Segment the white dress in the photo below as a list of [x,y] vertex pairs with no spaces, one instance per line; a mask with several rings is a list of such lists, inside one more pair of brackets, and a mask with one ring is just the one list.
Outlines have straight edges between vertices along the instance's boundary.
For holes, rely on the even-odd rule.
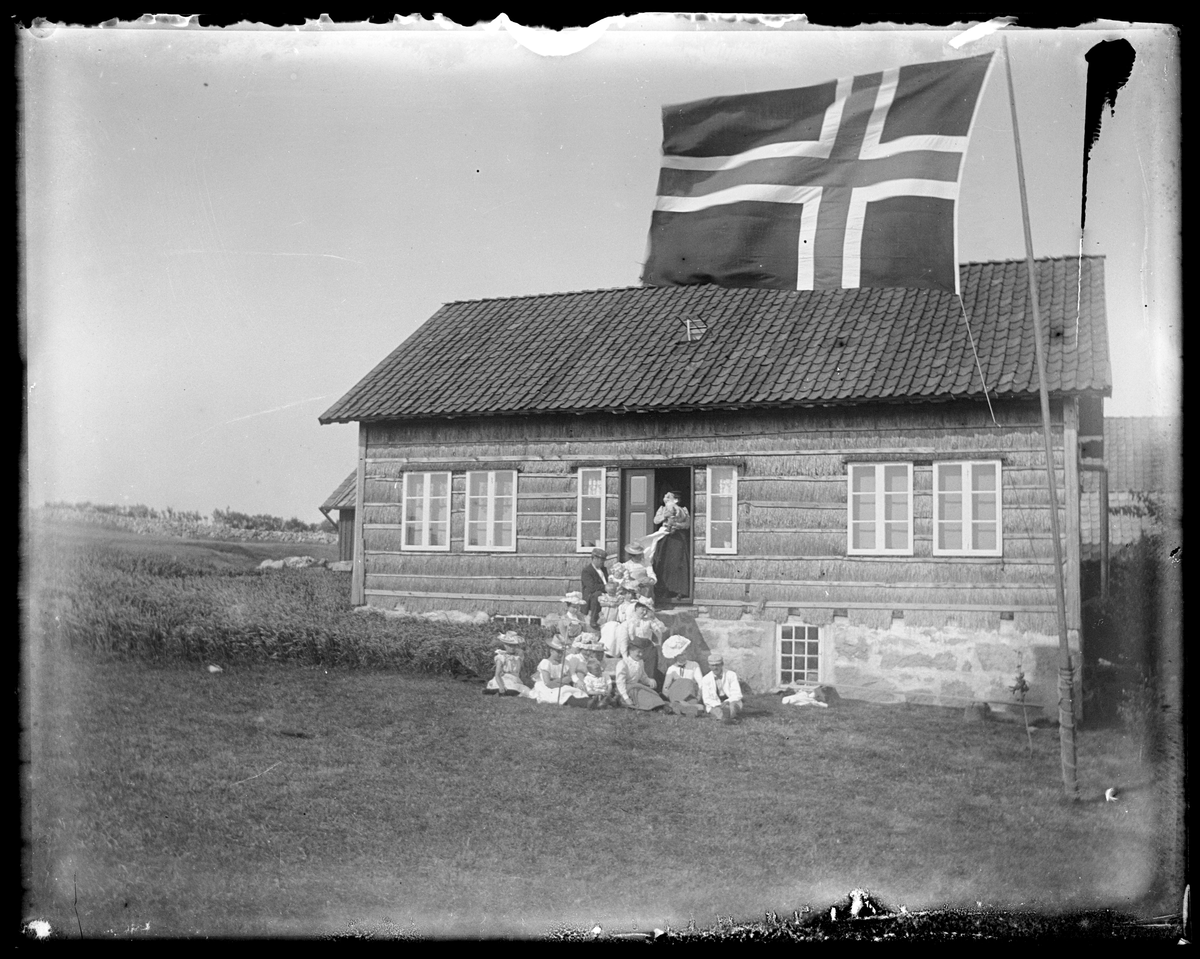
[[[500,670],[505,690],[515,690],[522,696],[530,696],[530,690],[522,681],[519,675],[522,663],[522,656],[509,654],[502,650],[496,652],[495,661],[500,664]],[[500,689],[495,676],[488,680],[485,688],[493,690]]]
[[578,697],[587,698],[587,693],[570,685],[553,688],[546,686],[541,677],[542,672],[547,673],[552,680],[560,680],[568,669],[565,662],[554,664],[548,658],[539,663],[537,672],[538,677],[530,693],[530,697],[541,703],[556,705],[566,704],[570,699]]

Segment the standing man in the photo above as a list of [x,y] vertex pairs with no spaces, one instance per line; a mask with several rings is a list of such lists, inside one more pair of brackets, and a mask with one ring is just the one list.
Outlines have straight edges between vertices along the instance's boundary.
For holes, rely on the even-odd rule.
[[710,672],[702,677],[700,687],[702,700],[709,714],[718,716],[729,722],[735,721],[743,709],[743,698],[738,679],[734,671],[725,669],[722,654],[714,652],[708,656]]
[[582,567],[581,576],[582,593],[586,609],[587,622],[593,630],[599,630],[598,620],[600,609],[599,598],[605,591],[608,576],[604,565],[607,555],[603,548],[597,547],[592,550],[589,562]]

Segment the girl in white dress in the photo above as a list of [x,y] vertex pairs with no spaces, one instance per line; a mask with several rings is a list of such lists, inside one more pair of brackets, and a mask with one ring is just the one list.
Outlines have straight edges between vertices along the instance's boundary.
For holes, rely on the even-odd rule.
[[556,705],[573,705],[586,706],[589,698],[586,693],[572,685],[572,678],[568,667],[564,660],[564,645],[556,638],[549,642],[550,655],[538,664],[536,675],[536,681],[530,694],[537,702]]
[[521,679],[523,656],[521,649],[525,641],[520,635],[511,630],[498,636],[502,648],[496,651],[494,675],[487,683],[483,694],[509,696],[530,696],[531,692]]

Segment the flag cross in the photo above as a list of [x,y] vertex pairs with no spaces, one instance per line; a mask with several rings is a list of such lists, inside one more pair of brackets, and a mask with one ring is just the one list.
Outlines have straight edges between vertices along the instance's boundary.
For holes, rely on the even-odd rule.
[[[671,230],[682,231],[685,241],[677,261],[695,253],[695,231],[725,231],[741,217],[752,239],[766,217],[796,220],[794,236],[794,275],[782,278],[795,289],[835,289],[881,284],[864,275],[864,238],[869,231],[868,204],[899,199],[894,221],[875,230],[919,232],[929,223],[949,239],[949,260],[935,278],[928,264],[902,250],[893,257],[906,269],[921,274],[900,285],[957,287],[957,272],[953,225],[961,166],[978,96],[991,56],[957,89],[946,90],[946,65],[928,65],[942,71],[927,84],[912,81],[902,90],[902,69],[894,69],[797,90],[706,101],[684,106],[664,139],[664,154],[652,231],[648,283],[661,270],[674,283],[678,270]],[[766,125],[749,102],[756,97],[773,97],[771,109],[759,109],[778,127],[777,114],[793,108],[800,119],[810,113],[809,132],[820,131],[815,139],[783,139],[776,129],[758,138],[755,124]],[[711,144],[738,146],[736,152],[708,156]],[[958,121],[939,125],[940,115],[956,113]],[[665,256],[655,264],[656,232]],[[784,285],[778,282],[735,282],[726,285]],[[901,95],[900,117],[892,118],[899,91]],[[706,214],[691,221],[676,214]]]

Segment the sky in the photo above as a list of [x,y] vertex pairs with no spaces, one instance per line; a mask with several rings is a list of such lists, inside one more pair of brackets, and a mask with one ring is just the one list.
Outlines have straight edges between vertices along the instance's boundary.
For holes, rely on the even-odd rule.
[[[210,512],[216,507],[320,521],[318,507],[355,464],[357,425],[318,425],[318,418],[445,301],[639,285],[660,162],[662,106],[712,96],[804,86],[882,69],[1002,49],[998,34],[957,50],[947,43],[963,29],[716,28],[678,17],[638,17],[595,30],[593,43],[570,55],[547,56],[521,43],[521,31],[497,26],[468,30],[444,22],[382,29],[194,29],[171,27],[42,28],[21,37],[23,284],[28,503],[88,501]],[[1036,256],[1104,255],[1113,385],[1108,416],[1179,415],[1181,378],[1179,114],[1180,64],[1177,34],[1163,26],[1110,23],[1063,30],[1008,30]],[[1004,65],[999,55],[982,97],[963,174],[958,217],[960,260],[1024,259],[1025,252]],[[1079,235],[1086,53],[1095,43],[1120,37],[1130,40],[1138,59],[1091,153],[1085,235]]]

